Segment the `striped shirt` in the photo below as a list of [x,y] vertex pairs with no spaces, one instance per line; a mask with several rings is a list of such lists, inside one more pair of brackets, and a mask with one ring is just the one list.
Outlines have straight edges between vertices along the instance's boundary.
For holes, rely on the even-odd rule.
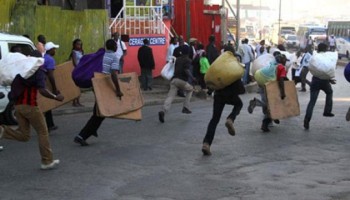
[[29,83],[30,86],[25,86],[23,94],[19,97],[16,103],[16,105],[22,105],[37,106],[37,94],[39,89],[44,88],[45,88],[45,81],[46,77],[45,72],[41,69],[39,69],[33,76],[27,79]]
[[110,51],[112,50],[107,50],[104,55],[103,60],[103,67],[102,72],[106,74],[110,74],[112,70],[119,70],[119,61],[115,53],[116,52]]

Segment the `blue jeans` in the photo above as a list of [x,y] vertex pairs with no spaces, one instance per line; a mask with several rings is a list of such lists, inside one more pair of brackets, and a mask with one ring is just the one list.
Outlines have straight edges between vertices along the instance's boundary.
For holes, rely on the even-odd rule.
[[250,79],[249,75],[250,69],[250,62],[246,63],[245,64],[245,69],[243,77],[243,83],[244,85],[248,84]]
[[310,89],[310,100],[307,107],[305,118],[306,120],[310,121],[312,116],[313,110],[317,100],[320,90],[324,91],[326,95],[326,100],[324,109],[324,113],[331,113],[332,111],[332,106],[333,102],[332,101],[333,95],[333,91],[330,83],[329,80],[322,80],[318,78],[313,76],[312,79]]

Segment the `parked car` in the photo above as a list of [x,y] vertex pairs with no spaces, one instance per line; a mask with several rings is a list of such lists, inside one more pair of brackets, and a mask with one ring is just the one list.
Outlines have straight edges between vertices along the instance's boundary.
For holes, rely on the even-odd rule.
[[[15,47],[15,46],[20,48],[22,53],[25,55],[29,55],[35,48],[35,46],[31,40],[23,36],[4,33],[0,33],[0,62],[11,50],[11,48]],[[4,86],[0,85],[0,92],[4,93],[5,94],[5,98],[0,99],[0,109],[1,121],[0,123],[3,124],[13,125],[17,124],[17,121],[14,115],[14,105],[12,105],[9,101],[7,97],[7,95],[10,91],[10,87],[8,86]]]
[[297,36],[293,34],[288,34],[284,36],[283,36],[285,40],[284,41],[284,46],[288,48],[298,48],[299,46],[299,41],[297,40]]

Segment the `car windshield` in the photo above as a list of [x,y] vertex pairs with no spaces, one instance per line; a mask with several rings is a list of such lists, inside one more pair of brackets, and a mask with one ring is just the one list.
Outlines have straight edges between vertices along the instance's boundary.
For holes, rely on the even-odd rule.
[[296,36],[289,36],[288,35],[287,40],[296,40],[297,39]]

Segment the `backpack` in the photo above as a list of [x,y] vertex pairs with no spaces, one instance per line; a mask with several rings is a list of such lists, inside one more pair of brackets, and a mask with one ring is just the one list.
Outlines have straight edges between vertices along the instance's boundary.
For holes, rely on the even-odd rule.
[[103,64],[103,58],[105,53],[105,49],[104,48],[100,48],[97,52],[91,54],[87,54],[83,56],[78,64],[74,69],[72,73],[72,78],[76,85],[81,88],[88,88],[92,87],[92,83],[91,79],[93,78],[94,74],[94,72],[102,72]]

